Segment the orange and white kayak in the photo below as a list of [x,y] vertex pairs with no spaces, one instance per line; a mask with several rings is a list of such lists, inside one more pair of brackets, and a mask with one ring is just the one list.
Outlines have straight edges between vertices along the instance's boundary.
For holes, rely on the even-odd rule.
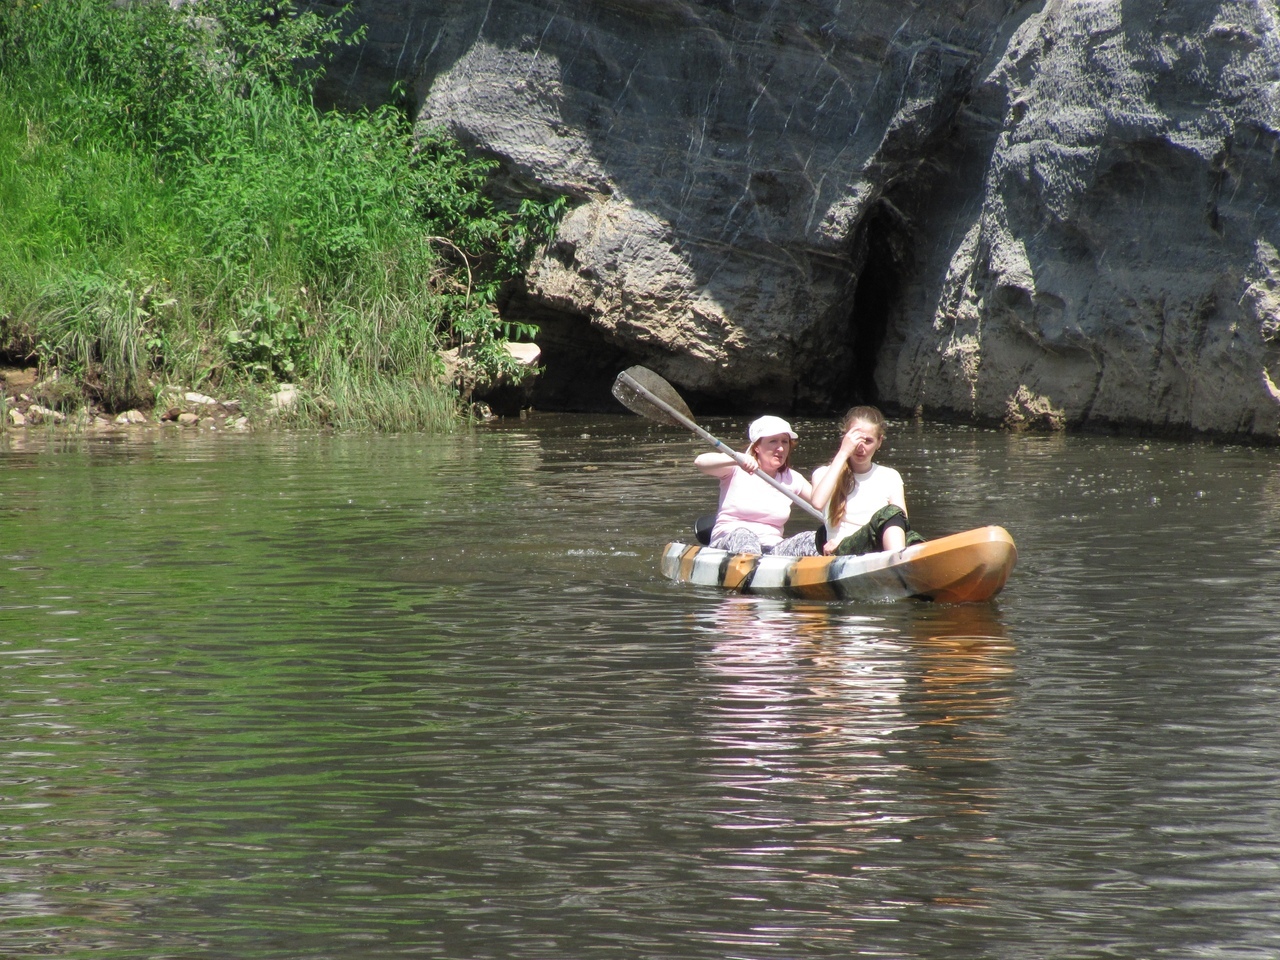
[[992,598],[1003,588],[1015,564],[1018,555],[1012,538],[1002,526],[987,526],[896,550],[857,556],[791,557],[731,553],[706,547],[676,543],[665,545],[660,572],[671,580],[750,593],[781,594],[811,599],[840,600],[898,599],[912,597],[947,603],[983,602]]

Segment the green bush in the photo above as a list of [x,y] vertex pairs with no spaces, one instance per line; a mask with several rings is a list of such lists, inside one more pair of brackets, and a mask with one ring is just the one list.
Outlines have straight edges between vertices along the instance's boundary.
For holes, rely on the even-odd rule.
[[[288,0],[194,0],[173,11],[167,3],[106,0],[11,0],[0,11],[0,289],[0,350],[35,357],[42,367],[79,381],[87,397],[110,410],[142,402],[163,380],[177,380],[208,390],[287,381],[301,383],[312,420],[390,428],[438,424],[451,389],[441,381],[440,350],[462,344],[488,374],[511,373],[501,340],[532,337],[533,328],[505,325],[492,307],[503,284],[522,270],[564,210],[563,198],[504,209],[489,194],[494,163],[472,157],[438,131],[414,132],[411,120],[393,105],[352,113],[317,110],[310,95],[327,57],[359,35]],[[406,399],[403,424],[389,411],[417,390],[441,400]],[[360,415],[361,395],[379,412]]]

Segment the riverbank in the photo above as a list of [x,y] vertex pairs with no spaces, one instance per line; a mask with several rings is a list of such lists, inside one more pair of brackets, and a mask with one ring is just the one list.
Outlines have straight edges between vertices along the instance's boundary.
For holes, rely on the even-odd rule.
[[[88,400],[68,413],[46,399],[65,395],[67,390],[56,370],[43,378],[38,367],[6,367],[0,363],[0,428],[65,427],[72,429],[106,429],[151,424],[243,430],[264,424],[310,427],[329,425],[336,404],[328,395],[312,393],[305,384],[277,383],[267,386],[243,382],[238,393],[224,393],[224,400],[178,384],[153,385],[153,398],[117,412]],[[491,380],[474,364],[454,350],[440,355],[446,389],[421,390],[420,402],[434,405],[434,419],[439,426],[492,419],[497,415],[523,413],[528,405],[527,385],[537,377],[540,352],[534,344],[503,343],[502,348],[508,362],[520,375]],[[391,429],[406,402],[403,394],[386,405],[382,422],[350,423],[346,426]],[[362,396],[366,411],[373,397]],[[402,422],[398,430],[419,425]]]
[[[379,108],[350,112],[318,109],[311,93],[329,56],[361,33],[288,3],[199,0],[181,6],[69,0],[56,4],[13,4],[0,11],[0,307],[0,363],[22,374],[5,387],[4,421],[112,422],[135,414],[161,419],[186,394],[238,399],[240,407],[305,425],[350,429],[446,429],[471,412],[447,359],[465,355],[473,380],[517,383],[529,370],[513,360],[506,342],[531,340],[536,328],[503,323],[494,304],[553,226],[564,201],[540,196],[503,208],[490,195],[496,164],[472,157],[440,131],[417,129],[396,90]],[[285,411],[271,402],[287,384],[297,398]]]
[[169,425],[205,429],[248,430],[252,421],[265,422],[297,406],[298,394],[295,385],[285,385],[270,395],[264,407],[256,396],[251,403],[239,398],[220,399],[176,385],[167,386],[160,391],[155,404],[141,409],[134,407],[115,414],[90,403],[70,413],[42,404],[35,398],[50,389],[50,385],[41,381],[37,368],[0,368],[0,418],[8,429],[60,427],[75,430],[112,430],[124,427]]

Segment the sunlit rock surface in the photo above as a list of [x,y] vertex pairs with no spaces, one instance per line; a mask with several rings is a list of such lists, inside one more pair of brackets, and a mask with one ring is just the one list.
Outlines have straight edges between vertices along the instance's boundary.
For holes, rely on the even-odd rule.
[[444,125],[465,142],[503,160],[513,194],[570,195],[573,205],[556,239],[505,311],[541,323],[548,405],[607,403],[607,381],[627,362],[647,363],[704,402],[751,409],[825,410],[857,398],[972,417],[1051,426],[1086,422],[1276,435],[1280,393],[1280,237],[1276,237],[1275,141],[1280,38],[1272,6],[1258,3],[1065,0],[1043,4],[1001,0],[902,2],[699,0],[361,0],[354,12],[372,28],[365,46],[336,66],[328,88],[335,97],[377,99],[399,78],[416,93],[423,122]]

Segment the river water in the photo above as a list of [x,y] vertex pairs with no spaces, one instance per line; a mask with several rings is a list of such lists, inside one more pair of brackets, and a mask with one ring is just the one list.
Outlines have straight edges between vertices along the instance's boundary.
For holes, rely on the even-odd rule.
[[[828,604],[739,597],[667,582],[657,574],[659,548],[714,504],[715,487],[688,465],[699,449],[687,436],[634,418],[541,415],[453,436],[189,435],[170,432],[101,439],[11,435],[0,441],[0,952],[4,957],[525,958],[1271,958],[1280,951],[1280,451],[1198,443],[1008,433],[897,422],[881,459],[904,472],[914,524],[929,536],[999,522],[1019,543],[1019,564],[1001,597],[988,605]],[[835,447],[834,423],[805,421],[805,467]],[[741,422],[711,421],[729,437],[742,434]]]

